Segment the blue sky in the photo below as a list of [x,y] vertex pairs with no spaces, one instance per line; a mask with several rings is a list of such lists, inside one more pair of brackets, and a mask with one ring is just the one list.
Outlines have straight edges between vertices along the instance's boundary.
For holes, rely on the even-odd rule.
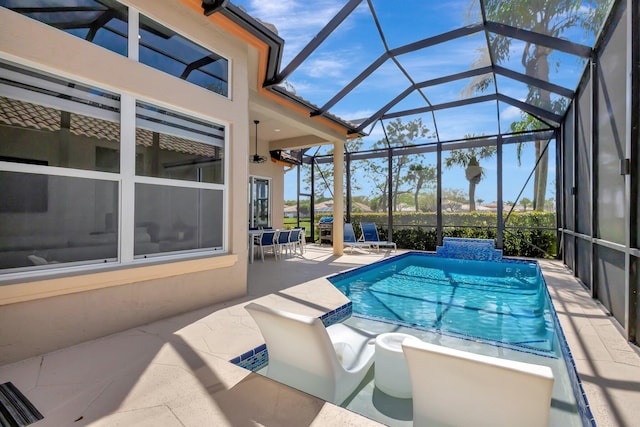
[[[385,42],[390,49],[480,22],[479,4],[477,0],[436,1],[432,0],[404,0],[400,1],[372,0],[373,7],[385,36],[384,41],[380,36],[366,1],[362,2],[338,28],[287,79],[297,94],[319,106],[323,105],[385,51]],[[486,38],[483,31],[468,36],[398,56],[398,64],[389,59],[370,76],[328,111],[349,121],[368,117],[412,84],[398,66],[402,67],[416,83],[490,64],[481,51],[486,50]],[[279,34],[285,41],[282,63],[283,69],[347,2],[334,0],[320,0],[313,2],[301,0],[283,0],[276,2],[253,0],[235,0],[234,4],[243,7],[252,15],[277,27]],[[431,117],[431,113],[421,115],[424,124],[433,132],[437,128],[441,141],[458,139],[468,135],[492,135],[498,132],[498,113],[502,130],[508,130],[511,123],[521,119],[521,111],[515,107],[494,101],[435,112],[436,124]],[[533,142],[524,147],[521,167],[515,157],[515,147],[505,147],[504,168],[504,200],[514,200],[534,165]],[[549,81],[573,90],[577,85],[586,63],[582,58],[553,51],[549,57],[550,66]],[[459,100],[475,95],[464,90],[472,81],[468,79],[425,88],[423,92],[432,105]],[[485,178],[477,187],[476,197],[489,201],[496,200],[496,160],[490,159],[481,164],[485,170]],[[529,92],[526,85],[505,77],[499,77],[496,82],[500,91],[517,100],[524,100]],[[510,47],[510,57],[499,63],[504,67],[524,74],[524,68],[520,61],[525,47],[525,42],[513,40]],[[444,170],[444,187],[469,189],[462,170]],[[399,111],[426,106],[425,100],[419,93],[414,92],[389,111]],[[593,37],[576,28],[561,35],[577,43],[592,45]],[[365,148],[384,137],[379,123],[365,131],[372,132],[365,139]],[[285,179],[285,199],[295,199],[295,173],[288,173]],[[548,197],[553,195],[555,176],[554,156],[550,157]],[[584,1],[581,11],[588,11],[590,2]],[[532,198],[532,189],[522,196]],[[492,83],[487,94],[496,89]]]

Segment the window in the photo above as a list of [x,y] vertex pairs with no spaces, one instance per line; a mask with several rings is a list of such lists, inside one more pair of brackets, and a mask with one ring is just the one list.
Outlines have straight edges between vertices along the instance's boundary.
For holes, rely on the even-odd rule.
[[[4,78],[0,83],[0,233],[0,274],[85,264],[124,263],[151,256],[223,250],[226,197],[225,159],[226,131],[224,126],[142,102],[136,102],[135,129],[132,118],[121,118],[121,96],[111,92],[0,62],[0,70]],[[120,123],[132,123],[122,133],[133,137],[122,139]],[[123,153],[135,154],[135,161],[123,161]],[[133,106],[133,97],[122,94],[123,98]],[[126,188],[132,198],[125,198]]]
[[[133,17],[137,12],[113,0],[42,0],[38,1],[12,0],[0,0],[0,5],[117,53],[126,56],[136,57],[133,52],[128,52],[128,29],[129,15]],[[224,96],[229,96],[229,65],[227,59],[197,44],[140,13],[139,17],[138,40],[138,57],[140,62],[154,68]]]
[[224,165],[224,127],[140,102],[136,106],[136,173],[138,177],[135,189],[135,217],[136,227],[145,227],[154,245],[147,245],[147,241],[135,240],[134,251],[137,257],[161,253],[202,249],[223,249]]
[[0,63],[0,68],[5,78],[0,85],[0,121],[0,265],[0,270],[69,263],[114,261],[118,258],[119,160],[117,156],[99,162],[96,154],[101,149],[116,151],[120,150],[120,98],[115,94]]
[[31,18],[49,25],[117,53],[127,57],[127,35],[128,11],[127,7],[113,0],[81,0],[71,1],[49,0],[32,1],[18,0],[0,0],[0,5]]
[[139,58],[140,62],[224,96],[228,96],[228,60],[198,45],[141,14],[140,21]]
[[267,178],[263,178],[251,176],[249,182],[250,187],[249,190],[249,212],[251,212],[250,227],[262,227],[271,225],[271,215],[270,196],[271,180]]

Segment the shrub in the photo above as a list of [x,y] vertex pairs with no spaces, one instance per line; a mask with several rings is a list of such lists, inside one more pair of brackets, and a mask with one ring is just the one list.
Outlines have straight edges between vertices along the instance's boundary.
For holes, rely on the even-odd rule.
[[[508,256],[541,257],[555,257],[557,250],[555,212],[525,212],[511,213],[504,234],[503,253]],[[436,222],[437,218],[435,213],[400,212],[393,215],[394,228],[393,233],[393,239],[399,248],[414,250],[435,251],[437,242]],[[497,230],[497,217],[495,212],[472,212],[470,213],[446,213],[443,217],[443,237],[455,237],[495,239]],[[373,222],[377,224],[381,240],[387,240],[387,215],[383,213],[352,213],[351,220],[358,235],[360,222]]]

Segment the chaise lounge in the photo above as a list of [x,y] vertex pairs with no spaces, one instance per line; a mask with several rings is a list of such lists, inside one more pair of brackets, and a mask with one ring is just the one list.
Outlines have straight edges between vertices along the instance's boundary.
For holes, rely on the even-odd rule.
[[381,241],[378,234],[377,227],[375,223],[364,222],[360,224],[362,235],[362,241],[369,244],[378,251],[382,247],[388,247],[393,248],[394,251],[397,251],[397,247],[395,242],[389,241]]

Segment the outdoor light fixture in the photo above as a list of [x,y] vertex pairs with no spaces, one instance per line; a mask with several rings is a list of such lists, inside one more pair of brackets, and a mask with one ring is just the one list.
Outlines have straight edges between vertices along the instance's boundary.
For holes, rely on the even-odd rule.
[[266,161],[266,157],[258,154],[258,128],[259,120],[254,120],[255,128],[255,154],[251,156],[250,157],[250,162],[253,163],[262,163]]

